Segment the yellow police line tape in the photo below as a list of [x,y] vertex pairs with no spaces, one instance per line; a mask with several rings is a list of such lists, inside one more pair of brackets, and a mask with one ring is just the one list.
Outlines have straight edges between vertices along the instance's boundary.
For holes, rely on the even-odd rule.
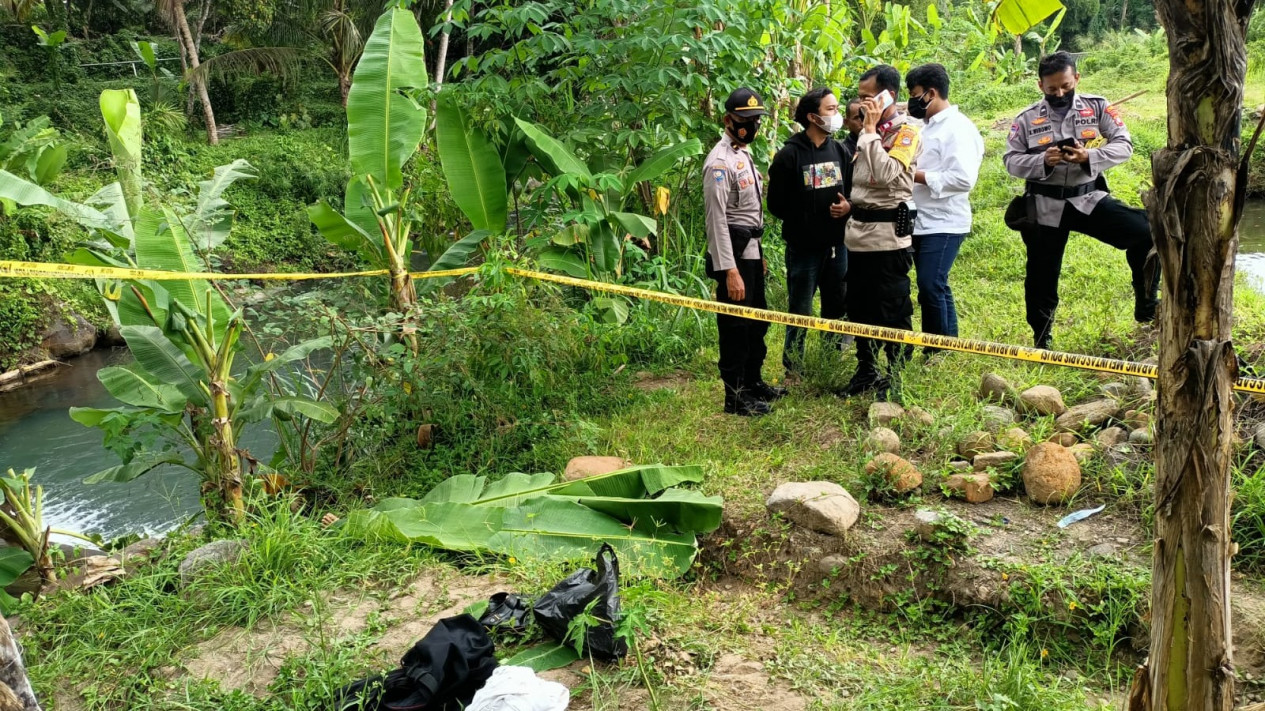
[[[45,278],[91,278],[147,280],[259,280],[290,281],[375,276],[385,275],[389,272],[385,269],[350,272],[324,273],[223,273],[201,272],[175,272],[147,269],[53,263],[43,263],[0,260],[0,277]],[[412,273],[411,278],[422,279],[460,276],[477,271],[477,267]]]
[[[1156,379],[1158,370],[1155,365],[909,331],[765,310],[614,284],[593,281],[529,270],[507,267],[504,272],[514,276],[654,301],[691,309],[834,333],[1021,361]],[[229,280],[252,279],[285,281],[384,275],[386,270],[334,273],[268,274],[234,274],[191,272],[172,272],[156,270],[10,261],[0,260],[0,277],[138,279],[159,280]],[[412,278],[421,279],[463,276],[476,272],[478,268],[469,268],[411,273]],[[1265,379],[1239,378],[1233,388],[1239,391],[1265,394]]]

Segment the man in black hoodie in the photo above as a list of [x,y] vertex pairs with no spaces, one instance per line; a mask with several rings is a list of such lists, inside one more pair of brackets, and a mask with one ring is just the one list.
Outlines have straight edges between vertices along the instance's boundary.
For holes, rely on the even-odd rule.
[[[831,139],[842,127],[844,118],[838,101],[829,88],[816,88],[806,93],[797,104],[794,120],[806,129],[792,136],[770,163],[767,201],[768,211],[783,222],[782,235],[787,244],[786,258],[789,313],[811,315],[815,292],[821,291],[821,317],[830,319],[843,318],[847,259],[843,242],[846,217],[851,208],[846,196],[846,180],[850,167],[848,158],[839,142]],[[787,327],[782,360],[789,376],[797,375],[801,368],[804,349],[804,328]]]

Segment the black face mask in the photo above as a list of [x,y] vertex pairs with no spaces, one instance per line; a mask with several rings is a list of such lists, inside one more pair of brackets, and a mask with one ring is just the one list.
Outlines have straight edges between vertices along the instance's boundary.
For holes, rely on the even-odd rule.
[[931,99],[930,95],[925,91],[920,97],[910,97],[907,102],[907,109],[910,116],[917,119],[921,120],[926,118],[927,112]]
[[753,119],[748,121],[743,121],[731,120],[730,134],[738,142],[744,144],[749,144],[754,140],[758,132],[760,125],[759,119]]
[[1056,109],[1066,109],[1072,105],[1075,92],[1073,90],[1067,92],[1060,97],[1052,94],[1045,94],[1045,98],[1050,107]]

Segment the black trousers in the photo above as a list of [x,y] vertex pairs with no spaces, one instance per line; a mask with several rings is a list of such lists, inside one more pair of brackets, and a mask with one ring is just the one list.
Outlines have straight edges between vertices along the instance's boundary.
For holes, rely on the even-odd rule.
[[[912,248],[886,251],[866,252],[848,250],[846,306],[849,319],[855,323],[911,330],[913,308],[909,272],[913,264]],[[881,344],[887,355],[889,368],[893,371],[913,352],[911,347],[891,342],[882,342],[867,338],[856,338],[858,373],[877,373],[877,355]]]
[[[718,364],[721,378],[728,389],[737,390],[761,380],[761,371],[767,352],[765,337],[769,324],[765,322],[721,314],[717,314],[720,356]],[[763,263],[761,259],[737,259],[736,264],[745,287],[745,297],[741,302],[730,298],[726,284],[726,278],[723,272],[716,277],[718,285],[717,302],[767,309]]]
[[1070,231],[1079,232],[1125,252],[1131,272],[1135,298],[1135,314],[1149,305],[1153,310],[1159,281],[1153,277],[1148,284],[1143,274],[1147,256],[1153,245],[1148,219],[1144,210],[1133,208],[1108,195],[1098,203],[1088,216],[1066,204],[1058,228],[1038,226],[1020,231],[1027,252],[1025,286],[1026,319],[1033,331],[1035,343],[1040,347],[1049,345],[1055,312],[1059,303],[1058,286],[1063,258]]

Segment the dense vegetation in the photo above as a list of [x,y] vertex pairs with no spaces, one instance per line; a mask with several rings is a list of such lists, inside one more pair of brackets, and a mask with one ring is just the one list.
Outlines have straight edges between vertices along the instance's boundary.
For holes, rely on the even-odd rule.
[[[847,95],[870,64],[941,61],[952,71],[953,99],[984,131],[989,153],[975,195],[976,227],[953,273],[965,336],[1023,344],[1021,243],[1001,222],[1001,209],[1018,188],[998,160],[1011,116],[1032,101],[1035,57],[1059,43],[1082,52],[1083,90],[1116,98],[1148,89],[1124,107],[1138,154],[1110,175],[1114,193],[1135,204],[1149,180],[1149,154],[1164,143],[1165,46],[1147,2],[1082,0],[1017,43],[990,26],[987,7],[972,4],[618,1],[482,3],[420,3],[411,8],[426,36],[425,72],[403,88],[414,108],[426,110],[423,139],[402,161],[395,195],[360,223],[348,181],[362,173],[343,104],[352,68],[382,9],[345,2],[283,4],[248,0],[181,6],[201,40],[205,74],[182,75],[170,31],[171,4],[0,3],[0,141],[46,114],[69,150],[64,168],[45,188],[82,203],[117,176],[143,186],[130,240],[104,256],[145,265],[163,230],[144,231],[146,209],[196,216],[214,169],[245,158],[253,171],[218,194],[236,212],[231,231],[189,231],[195,261],[215,270],[330,271],[387,264],[387,257],[333,238],[308,215],[313,204],[370,230],[410,224],[414,269],[433,266],[454,245],[484,230],[469,256],[479,273],[441,286],[418,281],[416,309],[403,311],[383,279],[320,281],[316,287],[269,289],[261,299],[195,286],[183,308],[190,331],[163,333],[210,384],[231,371],[230,350],[252,365],[255,391],[232,393],[247,403],[280,398],[291,405],[242,409],[241,427],[270,423],[281,436],[277,457],[242,475],[246,490],[212,531],[237,529],[252,545],[243,564],[200,581],[191,594],[173,595],[180,555],[202,541],[173,536],[171,558],[111,587],[19,603],[34,683],[61,708],[317,708],[334,687],[370,669],[370,646],[390,625],[375,616],[356,634],[325,640],[327,592],[364,587],[389,592],[420,568],[497,572],[523,592],[539,592],[568,571],[556,562],[442,555],[424,547],[365,543],[315,520],[392,496],[420,497],[454,475],[558,471],[572,455],[614,453],[634,461],[702,465],[704,494],[724,496],[728,519],[700,564],[680,581],[631,580],[625,604],[644,635],[697,660],[697,673],[731,652],[766,659],[769,674],[826,708],[1086,708],[1115,693],[1131,671],[1126,642],[1144,620],[1149,571],[1117,561],[1051,557],[1001,565],[997,573],[1030,581],[1004,610],[965,610],[908,594],[891,614],[863,613],[825,586],[806,591],[775,553],[790,534],[763,512],[762,495],[782,480],[822,478],[861,493],[866,404],[833,398],[852,364],[813,342],[811,374],[768,419],[740,423],[718,414],[713,324],[704,314],[507,277],[500,266],[524,265],[705,298],[698,154],[716,138],[717,103],[734,86],[751,83],[778,103],[772,129],[754,147],[766,159],[788,133],[794,97],[811,85],[826,83]],[[1104,245],[1073,239],[1065,266],[1058,342],[1068,351],[1137,359],[1151,356],[1152,338],[1129,322],[1123,260]],[[172,657],[228,626],[262,624],[301,611],[322,641],[285,662],[263,699],[175,674]],[[911,369],[906,398],[934,412],[953,436],[979,427],[980,407],[972,395],[981,371],[995,370],[1017,382],[1054,384],[1072,399],[1091,394],[1102,384],[1091,374],[952,355]],[[104,327],[130,302],[104,299],[92,282],[0,279],[0,370],[28,357],[51,313],[72,309]],[[132,479],[145,462],[183,450],[160,443],[173,411],[216,403],[166,391],[126,418],[86,413],[124,464],[112,476]],[[52,208],[4,206],[0,222],[0,259],[59,261],[97,235]],[[494,153],[505,182],[501,225],[483,225],[452,185],[441,122]],[[1150,463],[1098,461],[1086,467],[1085,503],[1111,503],[1118,517],[1145,532],[1148,522]],[[687,672],[658,667],[592,669],[587,685],[594,707],[613,707],[633,686],[658,689],[666,708],[703,707]],[[1244,453],[1237,459],[1236,566],[1252,582],[1262,573],[1265,521],[1260,454]],[[138,166],[120,166],[117,130],[102,132],[101,92],[134,89],[145,134]],[[1265,297],[1244,288],[1238,296],[1236,334],[1247,362],[1259,364],[1265,335]],[[1253,21],[1248,114],[1265,99],[1265,14]],[[966,529],[926,548],[910,569],[938,570],[969,545]],[[942,469],[954,445],[938,433],[907,433],[928,471]],[[210,146],[191,88],[201,75],[224,138]],[[227,475],[200,453],[186,465],[216,486]],[[774,275],[785,272],[774,220],[768,255]],[[224,435],[191,427],[194,452]],[[447,32],[443,88],[432,76]],[[774,278],[772,308],[785,307],[785,289]],[[669,391],[639,387],[657,376],[675,384]],[[866,525],[881,529],[884,509],[875,504]],[[61,44],[30,31],[69,30]],[[140,293],[157,294],[161,284],[136,282]],[[200,337],[225,349],[195,350]],[[230,348],[225,329],[243,332]]]

